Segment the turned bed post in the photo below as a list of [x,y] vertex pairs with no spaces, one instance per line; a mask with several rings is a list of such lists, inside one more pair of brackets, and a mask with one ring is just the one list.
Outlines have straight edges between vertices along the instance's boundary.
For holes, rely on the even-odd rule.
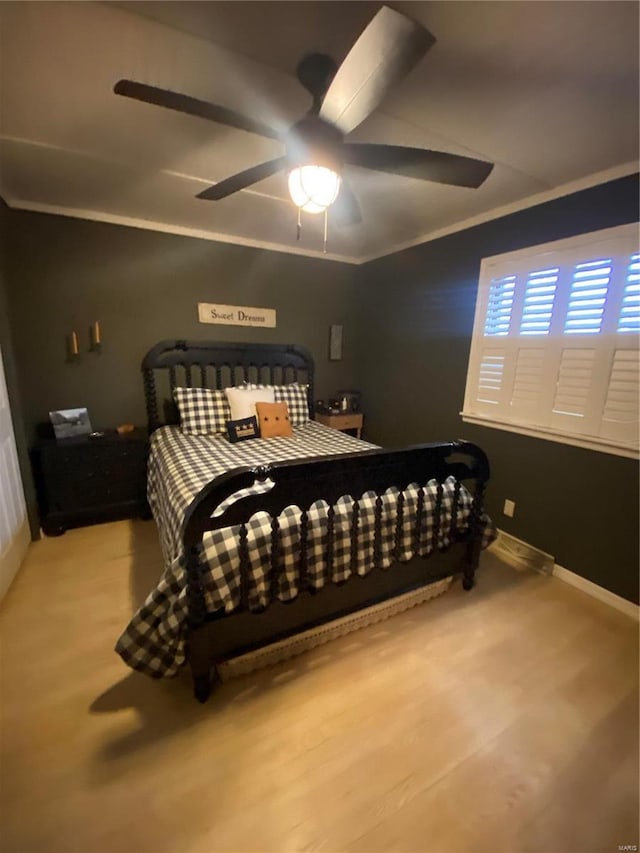
[[462,581],[462,585],[465,590],[471,590],[475,583],[475,573],[478,567],[482,546],[482,522],[484,495],[487,482],[483,479],[478,479],[473,497],[469,522],[469,539],[467,547]]
[[213,680],[217,677],[217,672],[212,680],[212,668],[215,672],[215,666],[212,662],[208,651],[199,641],[198,629],[204,625],[206,614],[206,603],[202,578],[202,545],[192,544],[186,551],[186,559],[185,570],[187,578],[188,626],[189,630],[188,639],[188,656],[192,677],[194,697],[201,703],[206,702],[211,692]]

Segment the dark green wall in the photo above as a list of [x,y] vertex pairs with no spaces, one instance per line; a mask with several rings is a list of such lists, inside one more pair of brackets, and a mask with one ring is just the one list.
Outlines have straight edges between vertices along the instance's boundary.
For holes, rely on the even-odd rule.
[[32,534],[35,539],[39,534],[39,528],[34,488],[29,459],[28,444],[24,422],[21,391],[19,385],[8,305],[8,277],[6,268],[8,255],[8,224],[11,213],[2,199],[0,199],[0,344],[10,405],[19,462]]
[[[4,278],[9,301],[14,356],[8,360],[22,457],[39,421],[46,421],[50,409],[87,405],[95,427],[145,421],[139,363],[148,346],[165,337],[304,343],[312,350],[317,364],[317,396],[326,396],[341,387],[360,387],[364,394],[367,439],[390,445],[465,436],[487,450],[494,470],[487,505],[501,528],[553,554],[558,563],[629,599],[638,601],[638,469],[632,460],[463,423],[461,416],[480,262],[484,257],[638,219],[638,181],[636,175],[570,196],[393,255],[360,267],[92,222],[3,209],[2,228],[7,247]],[[279,311],[276,330],[200,325],[195,314],[197,301],[272,307]],[[345,358],[336,364],[327,360],[328,327],[332,322],[345,324]],[[81,333],[82,358],[77,365],[65,362],[65,336],[74,328]],[[87,326],[96,318],[101,322],[105,348],[99,356],[88,352]],[[517,501],[516,517],[511,520],[501,514],[506,497]],[[0,301],[0,334],[4,350],[8,326]]]
[[[480,264],[483,257],[638,220],[638,176],[632,176],[568,196],[369,263],[359,270],[367,321],[359,326],[358,375],[367,417],[367,438],[389,445],[463,437],[479,444],[487,451],[493,468],[487,506],[498,525],[504,530],[554,555],[561,565],[633,601],[638,601],[638,464],[633,460],[464,423],[458,414],[462,410]],[[516,517],[510,519],[501,514],[505,497],[517,501]]]
[[[25,422],[28,435],[33,436],[36,423],[48,420],[49,410],[87,405],[94,427],[110,427],[126,421],[143,424],[145,419],[140,363],[145,352],[163,337],[296,343],[309,347],[317,363],[317,395],[328,395],[355,382],[354,323],[355,267],[345,264],[57,216],[9,211],[8,234],[10,245],[7,275],[16,356],[19,368]],[[276,308],[277,328],[270,329],[204,325],[197,322],[198,301]],[[344,323],[344,359],[339,362],[328,362],[329,324]],[[65,337],[73,328],[80,334],[81,358],[77,364],[66,363]],[[88,327],[93,320],[100,320],[104,349],[100,354],[88,353]]]

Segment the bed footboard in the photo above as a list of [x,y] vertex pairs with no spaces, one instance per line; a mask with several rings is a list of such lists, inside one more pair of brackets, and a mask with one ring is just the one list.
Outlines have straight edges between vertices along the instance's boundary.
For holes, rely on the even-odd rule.
[[[196,697],[204,702],[210,691],[210,672],[221,659],[220,649],[206,639],[207,612],[202,572],[203,536],[209,531],[235,526],[239,527],[239,549],[240,596],[237,608],[217,621],[224,622],[249,612],[250,566],[246,525],[257,512],[267,512],[271,521],[271,545],[269,555],[269,580],[265,610],[281,603],[277,600],[280,543],[278,518],[285,508],[294,505],[299,508],[298,592],[292,607],[303,607],[310,593],[321,598],[323,590],[312,589],[309,582],[307,545],[309,509],[318,501],[327,503],[327,526],[323,549],[329,576],[334,556],[334,516],[337,502],[347,495],[351,501],[350,526],[350,564],[355,567],[358,553],[360,503],[364,494],[375,494],[372,571],[362,577],[352,570],[348,585],[364,584],[371,573],[382,570],[382,518],[383,496],[390,488],[398,489],[393,562],[424,564],[425,560],[437,562],[443,552],[455,547],[462,555],[460,572],[465,590],[472,588],[482,545],[483,527],[482,523],[484,490],[489,477],[489,466],[485,453],[474,444],[460,441],[421,445],[399,450],[373,450],[360,453],[317,457],[253,468],[240,467],[221,475],[205,487],[189,507],[183,527],[183,542],[186,559],[189,624],[188,655],[193,675]],[[412,521],[412,535],[418,543],[427,511],[425,498],[427,485],[435,481],[436,489],[430,524],[433,546],[428,557],[415,556],[408,561],[402,559],[400,544],[405,522],[404,493],[411,484],[417,488],[417,504]],[[470,514],[463,530],[458,529],[458,506],[463,482],[472,497]],[[242,496],[221,512],[219,508],[230,496],[266,480],[274,484],[267,492]],[[446,520],[442,511],[443,487],[448,478],[454,478],[452,510]],[[442,561],[443,571],[429,571],[428,580],[433,581],[452,573],[451,559]],[[448,548],[441,547],[442,525],[447,523]],[[247,650],[241,644],[236,653]]]

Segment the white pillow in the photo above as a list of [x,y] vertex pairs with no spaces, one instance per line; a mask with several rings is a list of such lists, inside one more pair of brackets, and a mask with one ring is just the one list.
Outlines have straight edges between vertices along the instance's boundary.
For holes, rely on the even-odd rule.
[[257,416],[255,405],[256,402],[264,402],[271,403],[275,402],[273,387],[253,390],[246,390],[242,388],[229,387],[224,390],[231,410],[231,419],[234,420]]

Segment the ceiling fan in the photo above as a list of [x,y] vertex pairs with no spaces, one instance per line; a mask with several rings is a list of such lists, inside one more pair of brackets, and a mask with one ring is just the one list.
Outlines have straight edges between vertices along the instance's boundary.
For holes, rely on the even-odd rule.
[[287,153],[223,180],[199,193],[196,197],[207,200],[221,200],[280,171],[288,172],[290,194],[298,209],[311,213],[325,212],[333,203],[337,221],[344,225],[362,221],[360,207],[343,174],[343,166],[353,166],[457,186],[478,188],[494,168],[491,163],[449,153],[395,145],[350,143],[344,138],[370,115],[393,85],[407,75],[436,40],[421,24],[384,5],[360,35],[339,68],[329,56],[315,53],[305,56],[297,66],[297,78],[314,98],[310,110],[283,135],[267,125],[227,108],[181,94],[126,79],[121,80],[113,87],[116,94],[202,118],[283,142]]

